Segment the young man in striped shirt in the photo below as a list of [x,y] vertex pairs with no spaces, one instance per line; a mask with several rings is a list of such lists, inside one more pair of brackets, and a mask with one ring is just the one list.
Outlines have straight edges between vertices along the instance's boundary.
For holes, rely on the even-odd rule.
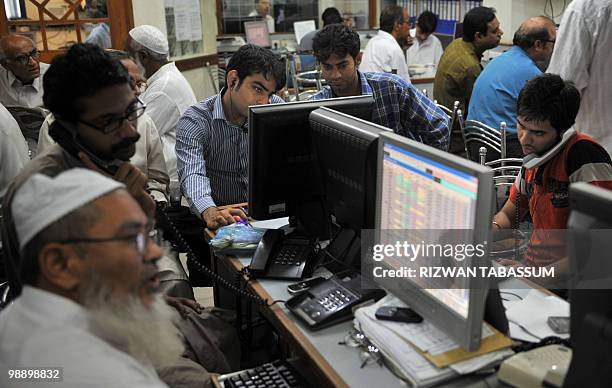
[[[612,162],[608,152],[591,138],[572,127],[580,105],[580,94],[574,85],[553,74],[544,74],[527,82],[518,96],[518,117],[517,121],[518,137],[525,155],[522,170],[511,190],[510,197],[502,209],[494,218],[493,227],[502,229],[515,227],[517,212],[517,202],[519,202],[519,219],[529,212],[533,222],[533,231],[525,257],[527,265],[538,266],[545,266],[553,264],[561,271],[567,270],[566,247],[562,230],[566,229],[569,216],[569,186],[576,182],[588,182],[594,185],[612,190]],[[512,261],[501,264],[516,265]]]
[[286,80],[284,64],[269,50],[253,45],[244,45],[232,56],[226,70],[226,87],[217,94],[198,103],[187,110],[177,124],[177,139],[176,146],[178,174],[182,190],[188,202],[192,212],[201,217],[209,229],[215,229],[234,222],[234,216],[247,217],[240,209],[220,210],[216,206],[238,203],[247,201],[248,185],[248,128],[247,123],[249,106],[284,102],[274,93],[284,86]]

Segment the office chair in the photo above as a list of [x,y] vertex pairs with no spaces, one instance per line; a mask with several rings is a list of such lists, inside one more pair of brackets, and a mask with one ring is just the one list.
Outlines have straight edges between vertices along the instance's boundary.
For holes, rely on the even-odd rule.
[[6,106],[6,109],[10,112],[17,122],[28,145],[30,159],[33,159],[37,155],[38,140],[41,126],[46,117],[49,112],[43,108],[31,108],[23,106]]
[[465,120],[460,126],[465,144],[465,149],[467,158],[474,161],[479,162],[479,149],[484,146],[487,150],[486,157],[487,162],[500,159],[506,159],[506,122],[500,122],[500,129],[495,129],[481,122],[474,120]]

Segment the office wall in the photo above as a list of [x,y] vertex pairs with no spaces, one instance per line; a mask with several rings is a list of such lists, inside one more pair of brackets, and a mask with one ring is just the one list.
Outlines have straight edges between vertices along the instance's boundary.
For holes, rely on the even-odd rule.
[[[514,33],[523,21],[530,16],[544,15],[545,4],[550,0],[484,0],[482,5],[496,8],[497,12],[497,16],[500,21],[501,26],[504,31],[504,35],[501,42],[511,44]],[[555,14],[554,21],[558,23],[562,20],[560,15],[563,8],[564,0],[551,0]],[[551,11],[548,5],[545,13],[550,16]],[[566,1],[567,5],[572,1]]]
[[[166,32],[166,26],[164,4],[164,0],[132,0],[135,25],[149,24],[158,27],[161,31]],[[216,14],[216,5],[215,0],[201,0],[201,10],[203,25],[204,55],[216,54],[216,37],[217,33]],[[193,89],[197,99],[201,100],[216,93],[209,78],[207,68],[198,68],[182,72]],[[217,75],[217,65],[212,66],[213,75]]]

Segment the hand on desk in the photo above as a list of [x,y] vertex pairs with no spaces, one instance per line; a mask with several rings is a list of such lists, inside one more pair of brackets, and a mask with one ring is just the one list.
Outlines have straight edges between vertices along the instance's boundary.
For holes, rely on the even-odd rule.
[[205,210],[202,214],[203,221],[205,222],[207,228],[214,230],[226,225],[232,224],[236,222],[234,216],[240,217],[241,219],[246,220],[247,218],[246,214],[242,210],[238,208],[230,208],[221,210],[215,207],[212,207]]

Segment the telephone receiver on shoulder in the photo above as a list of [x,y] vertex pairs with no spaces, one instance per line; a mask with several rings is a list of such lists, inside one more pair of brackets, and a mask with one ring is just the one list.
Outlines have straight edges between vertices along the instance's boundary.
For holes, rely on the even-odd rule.
[[79,159],[78,155],[80,151],[86,154],[92,162],[109,175],[114,176],[123,162],[119,160],[106,161],[96,155],[84,146],[77,138],[77,132],[74,124],[65,121],[56,117],[55,119],[49,128],[49,134],[63,149],[76,158]]
[[539,166],[550,160],[554,156],[558,153],[558,152],[576,132],[575,128],[571,127],[563,133],[561,140],[556,145],[543,155],[539,156],[535,154],[529,154],[523,158],[523,166],[527,169],[531,169],[535,167]]

